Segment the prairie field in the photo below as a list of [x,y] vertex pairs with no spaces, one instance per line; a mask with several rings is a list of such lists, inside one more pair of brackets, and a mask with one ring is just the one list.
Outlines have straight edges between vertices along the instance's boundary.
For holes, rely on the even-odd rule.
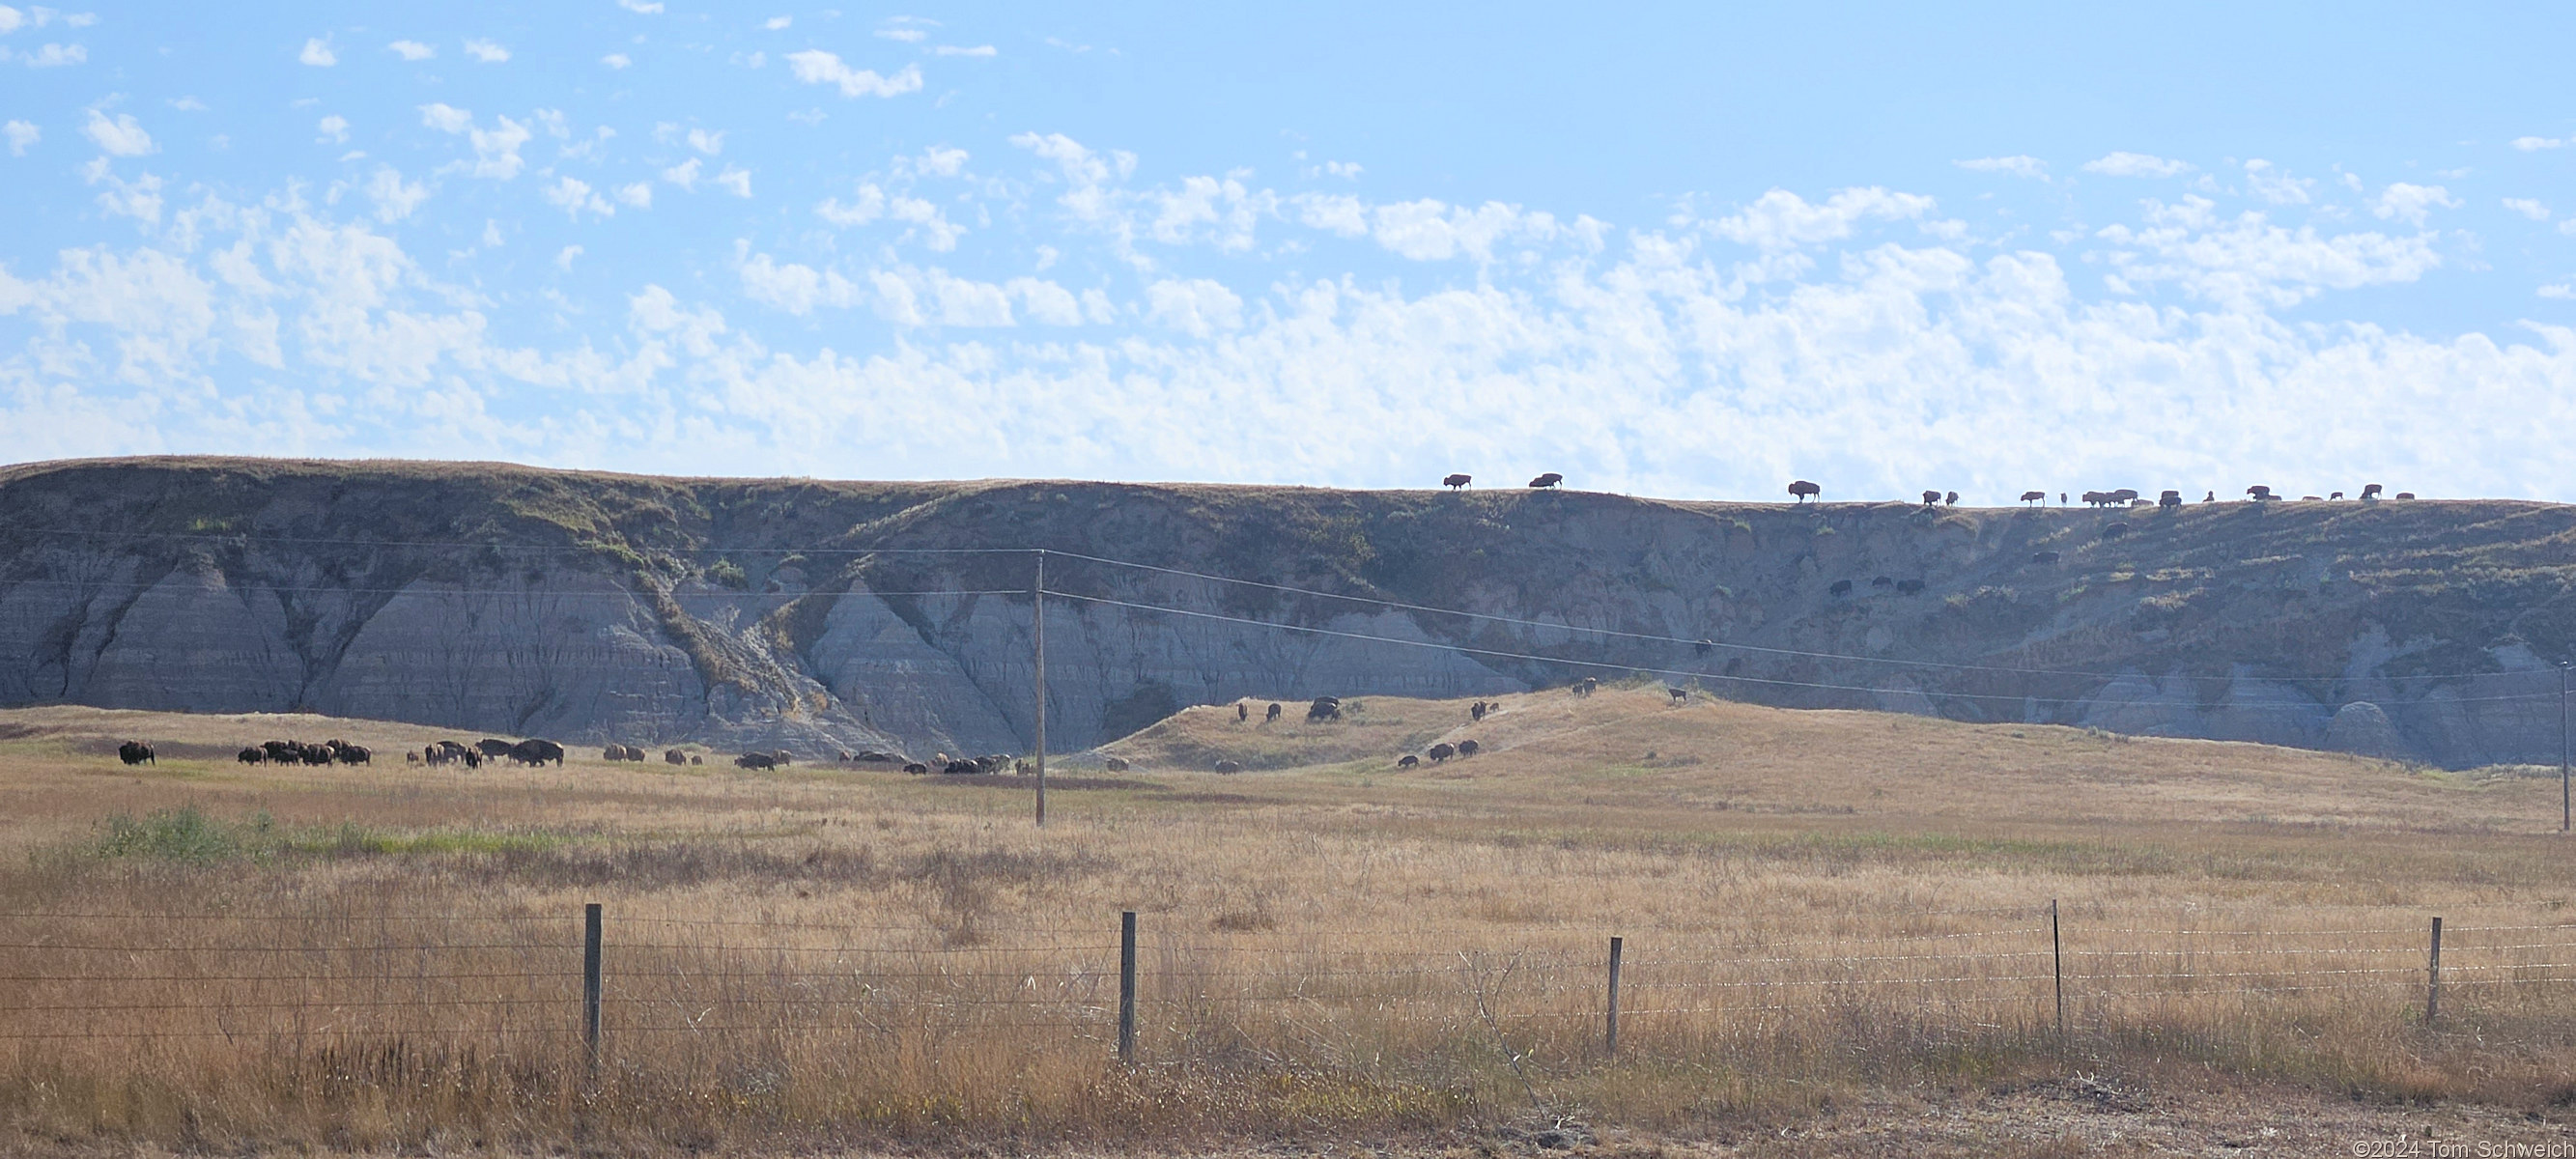
[[[1053,760],[1043,831],[1029,778],[921,776],[809,758],[775,771],[602,762],[595,746],[555,769],[416,767],[400,754],[456,732],[381,722],[28,708],[0,719],[0,1136],[14,1149],[558,1153],[963,1148],[1196,1151],[1292,1140],[1417,1140],[1426,1149],[1691,1147],[1831,1154],[1898,1114],[1924,1116],[2005,1105],[2033,1154],[2139,1146],[2159,1099],[2230,1109],[2230,1131],[2273,1120],[2387,1129],[2439,1112],[2560,1135],[2576,1093],[2576,887],[2554,768],[2450,772],[2298,750],[1878,714],[1773,710],[1633,685],[1502,697],[1480,723],[1463,702],[1366,698],[1331,723],[1196,706],[1102,750]],[[236,764],[243,744],[335,736],[376,748],[365,769]],[[597,1056],[585,1039],[583,906],[602,906]],[[1132,1056],[1120,1059],[1121,913],[1137,915]],[[1399,771],[1397,756],[1472,738],[1481,752]],[[113,750],[128,737],[157,745],[155,764],[125,768]],[[1617,1044],[1610,1044],[1610,939],[1620,939]],[[2428,969],[2434,918],[2444,922],[2439,975]]]

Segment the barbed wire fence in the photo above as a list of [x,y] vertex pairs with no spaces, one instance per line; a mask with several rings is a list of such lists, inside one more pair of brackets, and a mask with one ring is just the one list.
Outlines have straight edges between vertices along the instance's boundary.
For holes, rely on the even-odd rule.
[[2576,1015],[2576,923],[2297,925],[2219,928],[2066,919],[2053,901],[2041,907],[1906,911],[1877,931],[1450,927],[1237,929],[1189,915],[1116,914],[1092,927],[989,928],[667,917],[644,913],[376,916],[70,912],[0,913],[0,1043],[57,1057],[68,1050],[296,1055],[385,1042],[480,1044],[579,1068],[664,1066],[794,1041],[854,1051],[1083,1049],[1133,1066],[1223,1057],[1327,1063],[1488,1048],[1550,1068],[1693,1055],[1801,1025],[1869,1025],[1918,1037],[2082,1041],[2165,1019],[2184,1007],[2296,1019],[2329,1012],[2398,1029],[2469,1015]]

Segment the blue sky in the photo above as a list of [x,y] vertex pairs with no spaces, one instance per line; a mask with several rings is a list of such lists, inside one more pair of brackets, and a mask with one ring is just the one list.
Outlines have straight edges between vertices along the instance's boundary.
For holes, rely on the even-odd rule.
[[2062,5],[1841,6],[1203,5],[708,8],[678,0],[533,4],[32,7],[12,3],[0,28],[0,429],[9,459],[161,452],[485,458],[635,471],[873,478],[1032,476],[1422,486],[1455,469],[1501,484],[1556,469],[1578,487],[1693,498],[1775,498],[1792,476],[1822,481],[1829,498],[1900,497],[1930,486],[2004,503],[2026,488],[2353,491],[2365,480],[2429,495],[2576,498],[2576,465],[2560,448],[2576,407],[2576,114],[2561,59],[2576,13],[2543,5],[2458,12],[2376,5],[2171,5],[2082,14]]

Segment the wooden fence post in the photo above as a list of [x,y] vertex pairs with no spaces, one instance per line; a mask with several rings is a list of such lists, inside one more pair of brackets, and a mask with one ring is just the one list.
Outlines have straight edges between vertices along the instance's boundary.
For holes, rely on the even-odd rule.
[[1612,936],[1609,941],[1606,1033],[1605,1042],[1605,1055],[1615,1057],[1618,1047],[1619,1021],[1619,1002],[1623,949],[1623,937]]
[[1133,1064],[1134,1059],[1137,950],[1137,914],[1133,911],[1123,911],[1121,922],[1121,964],[1117,1051],[1121,1063]]
[[584,909],[585,946],[584,961],[583,1022],[587,1070],[595,1078],[600,1056],[602,977],[602,907],[600,903],[586,903]]
[[2440,990],[2440,960],[2442,937],[2442,917],[2431,918],[2431,934],[2428,967],[2428,990],[2425,1022],[2429,1027],[2438,1019]]

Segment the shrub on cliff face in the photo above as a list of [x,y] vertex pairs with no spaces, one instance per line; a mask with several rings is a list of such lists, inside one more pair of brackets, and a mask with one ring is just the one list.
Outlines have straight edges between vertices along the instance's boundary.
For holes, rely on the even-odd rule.
[[727,559],[720,559],[706,570],[708,581],[736,590],[746,590],[748,586],[747,574],[740,566]]

